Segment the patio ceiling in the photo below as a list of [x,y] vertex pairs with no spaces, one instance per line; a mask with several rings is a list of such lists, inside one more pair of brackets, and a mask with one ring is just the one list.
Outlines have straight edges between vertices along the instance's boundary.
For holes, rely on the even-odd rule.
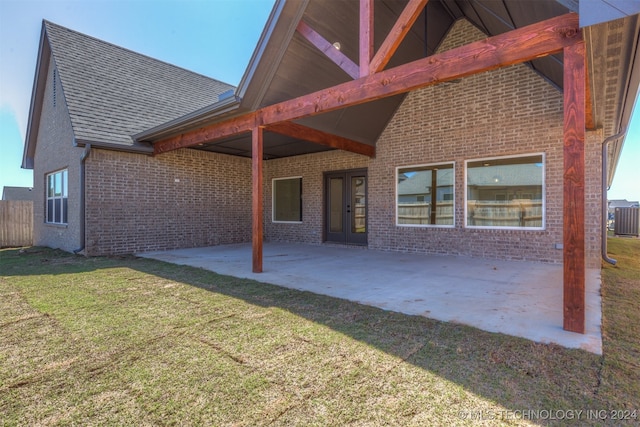
[[[211,125],[271,105],[350,81],[351,77],[295,29],[301,20],[330,43],[340,42],[340,50],[353,64],[358,64],[358,2],[350,0],[317,1],[311,0],[277,1],[242,81],[233,97],[135,136],[138,142],[154,143]],[[613,135],[628,126],[640,83],[639,15],[631,14],[623,18],[583,28],[588,60],[588,94],[587,128],[602,128],[605,136]],[[576,0],[429,0],[385,69],[433,55],[456,19],[467,19],[489,37],[579,9]],[[406,95],[401,94],[295,121],[300,124],[374,147],[378,138]],[[331,147],[272,132],[268,128],[264,134],[264,160],[329,150]],[[374,52],[378,49],[409,0],[375,0],[374,5]],[[192,148],[247,157],[251,156],[249,132],[225,138],[203,141]],[[559,53],[530,61],[526,64],[557,89],[562,90],[563,54]],[[623,139],[609,145],[609,183],[613,176],[623,143]],[[597,4],[590,1],[585,7],[591,15],[598,15]]]
[[[222,118],[227,118],[338,85],[353,79],[296,30],[299,20],[303,21],[330,43],[339,43],[341,52],[355,64],[359,63],[359,2],[350,0],[312,1],[276,2],[273,14],[247,72],[237,92],[241,99],[236,110],[214,118],[209,117],[177,123],[170,128],[143,137],[140,141],[154,142],[185,131],[195,129]],[[555,0],[540,0],[533,2],[502,0],[430,0],[384,69],[389,69],[433,54],[457,19],[465,18],[489,36],[505,33],[511,30],[574,11]],[[401,94],[302,119],[296,120],[296,123],[373,146],[406,95]],[[270,159],[328,150],[333,148],[270,132],[264,133],[264,159]],[[407,0],[377,0],[374,5],[374,51],[377,51],[407,4]],[[246,133],[197,145],[191,148],[251,157],[251,135]],[[527,64],[558,89],[562,87],[562,54],[537,59]]]

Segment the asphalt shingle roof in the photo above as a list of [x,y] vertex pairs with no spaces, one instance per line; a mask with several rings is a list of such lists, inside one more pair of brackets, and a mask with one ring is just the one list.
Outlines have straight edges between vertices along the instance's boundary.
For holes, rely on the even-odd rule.
[[34,199],[32,191],[32,188],[28,187],[22,187],[4,186],[2,194],[2,200],[18,200],[31,201]]
[[113,144],[129,146],[133,144],[132,135],[166,122],[217,102],[220,94],[234,88],[230,85],[74,31],[45,20],[46,34],[59,75],[76,139],[99,143]]

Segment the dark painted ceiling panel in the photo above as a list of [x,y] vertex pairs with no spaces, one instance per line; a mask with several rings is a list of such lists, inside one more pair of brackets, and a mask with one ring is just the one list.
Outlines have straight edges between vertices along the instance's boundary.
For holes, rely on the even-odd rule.
[[553,0],[539,1],[515,1],[511,0],[505,2],[508,10],[516,26],[521,27],[545,20],[555,16],[559,16],[570,12],[570,10],[558,2]]
[[[465,17],[489,36],[500,34],[512,29],[512,25],[519,27],[567,13],[567,9],[554,0],[523,1],[519,0],[430,0],[388,64],[387,69],[433,54],[457,19]],[[264,94],[259,106],[266,106],[305,95],[349,81],[350,77],[303,37],[295,33]],[[404,94],[300,120],[298,123],[361,142],[374,145],[404,98]],[[339,42],[341,51],[357,65],[359,52],[359,2],[352,0],[315,1],[311,0],[303,15],[303,20],[330,43]],[[407,0],[379,0],[374,3],[374,44],[377,51],[407,4]],[[323,146],[269,133],[265,135],[265,159],[325,150],[329,148]],[[562,86],[562,65],[561,60],[550,58],[540,58],[529,65],[558,88]],[[222,141],[206,148],[242,155],[250,155],[251,145],[250,135],[245,135],[240,138]]]
[[426,14],[427,23],[425,29],[427,49],[428,56],[434,53],[444,38],[455,21],[454,17],[445,7],[442,2],[432,1],[427,3]]
[[[493,35],[500,34],[512,30],[514,27],[509,17],[504,17],[499,15],[494,8],[491,8],[485,4],[486,2],[471,1],[470,4],[480,19],[483,27],[488,29],[490,34]],[[503,2],[492,2],[491,5],[500,6]]]
[[475,9],[481,9],[488,13],[492,14],[503,23],[509,27],[514,28],[514,24],[511,16],[504,1],[502,0],[473,0],[474,3],[478,5]]

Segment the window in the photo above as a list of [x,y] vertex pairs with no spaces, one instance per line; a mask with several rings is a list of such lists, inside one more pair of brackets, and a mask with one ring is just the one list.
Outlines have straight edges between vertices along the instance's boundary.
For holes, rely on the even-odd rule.
[[67,213],[68,209],[68,174],[67,170],[63,170],[54,173],[48,174],[46,178],[47,187],[46,202],[46,222],[54,224],[67,224],[68,217]]
[[544,154],[538,154],[518,157],[498,158],[470,161],[466,162],[466,225],[472,227],[505,228],[540,229],[544,228]]
[[302,177],[291,177],[289,178],[283,178],[273,179],[273,222],[302,222]]
[[397,168],[396,178],[397,186],[397,198],[396,221],[397,225],[428,226],[454,226],[454,163],[445,163],[443,164],[413,166]]

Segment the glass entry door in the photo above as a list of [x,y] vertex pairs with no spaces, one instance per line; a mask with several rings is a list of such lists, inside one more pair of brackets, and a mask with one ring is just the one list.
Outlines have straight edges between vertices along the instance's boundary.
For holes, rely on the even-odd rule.
[[326,241],[339,243],[363,245],[367,245],[367,206],[366,202],[367,192],[367,175],[366,170],[353,170],[351,171],[330,172],[325,174],[325,235]]

